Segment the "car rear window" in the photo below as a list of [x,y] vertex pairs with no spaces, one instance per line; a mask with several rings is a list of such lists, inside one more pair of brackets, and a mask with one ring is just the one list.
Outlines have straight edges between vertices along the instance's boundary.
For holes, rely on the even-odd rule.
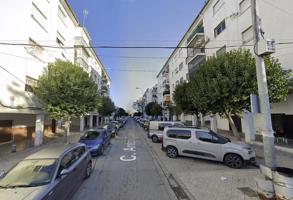
[[98,138],[100,134],[100,132],[96,131],[87,131],[81,138],[81,139],[86,140],[94,140]]
[[172,126],[172,124],[170,123],[159,123],[159,125],[158,129],[162,131],[163,131],[166,126]]

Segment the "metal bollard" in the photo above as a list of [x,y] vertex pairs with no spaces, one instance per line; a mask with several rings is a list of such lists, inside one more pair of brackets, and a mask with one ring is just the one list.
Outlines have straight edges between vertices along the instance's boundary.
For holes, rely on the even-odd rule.
[[16,144],[14,143],[12,143],[11,149],[11,153],[15,153],[16,151]]

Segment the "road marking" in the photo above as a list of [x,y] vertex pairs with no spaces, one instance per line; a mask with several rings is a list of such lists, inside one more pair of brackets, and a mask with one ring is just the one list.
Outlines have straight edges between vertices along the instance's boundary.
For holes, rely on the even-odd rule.
[[124,151],[132,153],[129,155],[130,154],[126,155],[122,155],[120,158],[121,161],[129,162],[130,161],[135,161],[137,157],[136,158],[135,141],[134,134],[130,134],[127,140],[126,148],[123,148]]
[[125,158],[128,157],[124,155],[120,157],[121,162],[122,161],[126,161],[127,162],[136,160],[136,156],[134,155],[130,155],[130,158]]

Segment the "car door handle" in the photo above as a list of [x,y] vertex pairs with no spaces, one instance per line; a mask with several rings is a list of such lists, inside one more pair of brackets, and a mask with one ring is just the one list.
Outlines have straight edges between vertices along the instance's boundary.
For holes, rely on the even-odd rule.
[[55,192],[53,190],[49,192],[48,196],[50,196]]

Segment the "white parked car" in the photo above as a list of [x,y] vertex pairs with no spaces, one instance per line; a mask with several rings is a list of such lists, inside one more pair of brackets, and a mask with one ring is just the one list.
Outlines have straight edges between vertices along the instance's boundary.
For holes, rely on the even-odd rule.
[[215,133],[212,131],[203,129],[191,128],[166,127],[164,131],[163,136],[162,150],[166,151],[168,157],[175,158],[179,155],[205,159],[218,161],[223,162],[228,166],[232,168],[241,168],[246,162],[255,163],[255,153],[250,146],[244,143],[233,143],[228,139]]
[[149,126],[148,134],[148,138],[151,138],[154,143],[157,143],[162,141],[164,128],[167,127],[176,126],[180,127],[184,126],[184,124],[180,122],[166,121],[150,121]]

